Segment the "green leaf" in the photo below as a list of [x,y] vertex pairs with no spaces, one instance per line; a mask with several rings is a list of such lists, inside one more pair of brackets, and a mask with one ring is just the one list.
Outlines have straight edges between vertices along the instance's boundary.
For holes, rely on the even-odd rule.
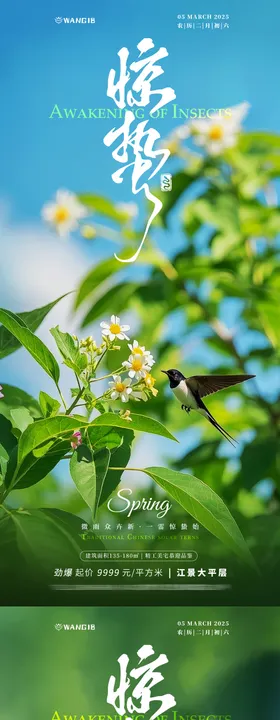
[[81,203],[85,205],[89,209],[98,214],[114,220],[119,223],[126,221],[127,217],[126,213],[120,212],[110,200],[101,196],[89,193],[81,193],[77,195],[77,196]]
[[267,336],[271,343],[274,347],[278,347],[280,342],[280,334],[279,311],[279,304],[276,302],[270,302],[269,300],[264,302],[259,302],[257,305],[257,310],[259,314],[261,322]]
[[18,429],[22,433],[30,424],[34,422],[33,418],[28,409],[22,407],[22,408],[11,409],[11,415],[13,427]]
[[108,448],[103,448],[94,453],[94,459],[96,471],[96,498],[93,513],[95,517],[98,507],[99,507],[104,485],[107,475],[111,455]]
[[55,382],[57,385],[59,378],[59,367],[56,360],[50,351],[39,338],[36,337],[26,326],[22,324],[22,320],[16,315],[5,309],[0,309],[0,321],[7,330],[13,334],[20,344],[24,346],[36,361]]
[[241,456],[241,468],[239,476],[240,484],[247,489],[251,488],[261,480],[270,477],[270,472],[272,469],[275,462],[276,455],[279,448],[279,444],[276,438],[272,437],[261,438],[257,438],[247,445],[246,445]]
[[74,452],[70,461],[70,470],[71,476],[76,486],[78,491],[93,514],[96,501],[96,473],[95,464],[91,450],[85,445],[78,446],[77,452]]
[[110,457],[110,452],[107,448],[103,448],[97,452],[93,454],[91,450],[85,445],[81,445],[73,455],[70,461],[70,468],[71,476],[80,494],[90,509],[94,517],[98,505],[104,482],[108,468]]
[[[67,293],[50,303],[40,308],[30,311],[20,313],[15,316],[22,321],[22,325],[27,327],[34,333],[44,319],[56,304],[70,293]],[[4,325],[0,327],[0,359],[16,351],[20,347],[21,343]]]
[[195,164],[193,169],[189,169],[188,171],[181,171],[173,175],[172,180],[172,190],[169,192],[162,192],[158,190],[153,190],[154,194],[160,199],[163,205],[162,209],[160,213],[160,218],[165,226],[168,214],[171,211],[182,195],[199,176],[203,162],[200,158]]
[[173,462],[174,468],[175,466],[177,470],[181,470],[187,468],[191,468],[203,465],[207,465],[212,463],[216,458],[218,449],[220,445],[220,440],[216,441],[212,441],[204,442],[200,444],[192,450],[187,453],[181,458]]
[[[12,489],[21,489],[33,486],[45,478],[48,474],[52,472],[59,462],[69,450],[69,444],[65,441],[52,441],[44,446],[36,449],[33,454],[29,454],[22,463],[19,469],[18,473]],[[9,490],[16,464],[16,456],[10,459],[11,465],[11,469],[8,465],[5,481],[5,485]]]
[[33,418],[37,418],[41,417],[40,407],[36,400],[31,396],[27,393],[19,388],[12,386],[4,384],[3,387],[4,398],[1,399],[0,406],[0,414],[3,414],[7,419],[12,420],[11,414],[11,410],[18,408],[26,408],[30,414]]
[[167,469],[158,467],[149,467],[144,470],[148,475],[154,479],[157,484],[170,494],[185,510],[209,531],[226,545],[248,564],[255,568],[255,564],[248,547],[235,521],[227,507],[218,495],[209,487],[196,477]]
[[[105,433],[100,439],[95,438],[94,445],[95,449],[100,449],[104,447],[108,448],[109,450],[113,450],[117,448],[122,444],[123,440],[121,434],[114,430],[107,432],[104,427]],[[96,427],[93,432],[96,433]]]
[[[123,440],[121,446],[113,453],[109,464],[115,467],[126,468],[131,456],[131,446],[134,438],[134,434],[131,430],[123,431]],[[105,481],[103,484],[102,491],[99,498],[99,507],[105,503],[112,493],[118,486],[124,470],[115,471],[117,470],[111,470],[109,466]]]
[[78,308],[85,299],[90,295],[107,279],[112,275],[118,272],[122,269],[119,261],[114,258],[109,258],[103,261],[92,269],[89,272],[85,277],[80,285],[75,304],[75,308]]
[[17,444],[17,441],[15,437],[12,432],[12,424],[7,418],[0,414],[0,439],[2,447],[3,447],[8,455],[9,456]]
[[131,421],[129,422],[125,419],[114,413],[105,413],[95,418],[91,423],[92,427],[101,426],[116,427],[128,429],[135,431],[140,431],[158,435],[178,442],[174,436],[159,422],[152,418],[132,413],[130,416]]
[[19,442],[18,457],[18,465],[20,466],[23,461],[28,454],[34,451],[34,449],[51,439],[61,436],[68,435],[70,436],[83,425],[86,426],[87,422],[81,423],[81,419],[76,419],[63,415],[40,420],[27,428],[22,435]]
[[114,313],[117,314],[121,313],[126,307],[129,300],[135,292],[138,286],[136,283],[120,283],[119,285],[111,288],[101,297],[96,301],[83,320],[82,327],[85,327],[96,320],[101,316],[105,319],[106,315],[111,316],[112,312],[112,306],[114,309]]
[[87,358],[85,354],[81,354],[79,348],[77,348],[76,344],[73,338],[69,333],[65,333],[61,331],[57,325],[56,327],[51,329],[50,332],[54,338],[57,346],[62,356],[65,365],[71,369],[78,375],[86,368],[87,364]]
[[[43,509],[31,510],[10,510],[0,521],[0,565],[2,572],[7,573],[11,569],[16,573],[17,583],[19,574],[25,575],[27,571],[35,578],[46,575],[49,582],[53,581],[53,571],[55,567],[72,567],[78,563],[81,550],[78,540],[81,527],[81,519],[67,512],[51,509]],[[102,549],[102,543],[97,541],[95,547]]]
[[55,416],[58,412],[60,408],[60,402],[57,400],[53,398],[46,393],[42,391],[41,391],[39,395],[39,401],[43,416],[47,418],[53,416]]

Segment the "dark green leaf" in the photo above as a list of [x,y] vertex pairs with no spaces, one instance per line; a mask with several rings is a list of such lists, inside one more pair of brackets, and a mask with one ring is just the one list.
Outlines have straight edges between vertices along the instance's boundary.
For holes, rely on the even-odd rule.
[[106,279],[120,271],[122,268],[120,262],[113,257],[105,260],[90,270],[90,271],[85,277],[80,285],[76,300],[75,307],[78,308],[84,300],[96,290]]
[[[70,513],[52,509],[35,509],[10,511],[0,520],[0,545],[1,549],[0,556],[0,565],[5,570],[12,566],[18,577],[18,569],[24,562],[24,569],[29,568],[34,577],[47,574],[48,580],[53,579],[53,572],[55,567],[71,567],[77,565],[82,547],[79,543],[79,535],[81,528],[81,520]],[[97,540],[97,548],[102,550],[102,544]]]
[[105,294],[96,301],[85,317],[82,323],[82,327],[85,327],[96,320],[101,316],[104,318],[107,316],[111,316],[112,306],[114,309],[114,313],[117,314],[121,313],[126,307],[129,300],[132,297],[138,286],[134,283],[120,283],[118,286],[110,288]]
[[0,309],[0,321],[7,330],[17,339],[20,344],[24,346],[36,361],[55,382],[57,385],[59,378],[59,367],[56,360],[50,351],[39,338],[34,335],[27,327],[22,324],[22,320],[16,315],[4,309]]
[[[30,311],[20,313],[15,316],[22,321],[22,325],[27,327],[34,333],[41,323],[47,315],[57,303],[69,294],[69,292],[54,301],[40,308]],[[1,325],[0,330],[0,359],[14,352],[21,346],[21,342],[5,327]]]
[[227,507],[217,494],[199,479],[193,476],[181,473],[164,468],[156,467],[145,468],[145,472],[150,476],[166,491],[193,517],[215,536],[229,547],[247,563],[253,567],[255,567],[254,561],[247,545],[235,521]]
[[[111,458],[110,464],[114,467],[126,468],[131,456],[131,446],[134,438],[134,434],[131,430],[123,431],[123,440],[122,444],[114,453]],[[111,470],[109,467],[99,501],[99,506],[104,504],[119,484],[124,470],[115,471],[117,470]]]

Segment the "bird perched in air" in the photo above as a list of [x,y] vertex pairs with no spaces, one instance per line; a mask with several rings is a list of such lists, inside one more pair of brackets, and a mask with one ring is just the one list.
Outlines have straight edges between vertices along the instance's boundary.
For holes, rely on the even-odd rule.
[[189,413],[191,410],[195,410],[207,418],[212,425],[233,445],[237,441],[223,428],[218,423],[206,407],[201,398],[255,377],[255,375],[199,375],[186,378],[178,369],[170,369],[161,371],[169,377],[170,387],[174,394],[181,404],[181,408]]

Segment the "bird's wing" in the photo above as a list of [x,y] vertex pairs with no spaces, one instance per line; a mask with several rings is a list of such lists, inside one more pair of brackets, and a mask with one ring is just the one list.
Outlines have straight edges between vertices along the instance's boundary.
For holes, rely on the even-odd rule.
[[187,378],[187,382],[193,392],[198,392],[200,397],[203,397],[247,380],[256,376],[254,375],[245,375],[202,375],[192,376]]

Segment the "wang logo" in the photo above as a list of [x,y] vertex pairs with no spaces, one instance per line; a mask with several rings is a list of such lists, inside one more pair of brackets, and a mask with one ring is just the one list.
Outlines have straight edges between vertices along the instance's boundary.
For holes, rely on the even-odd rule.
[[55,23],[59,24],[63,23],[68,24],[95,24],[95,18],[93,17],[89,18],[83,17],[73,18],[75,17],[68,18],[70,17],[55,17],[54,19]]

